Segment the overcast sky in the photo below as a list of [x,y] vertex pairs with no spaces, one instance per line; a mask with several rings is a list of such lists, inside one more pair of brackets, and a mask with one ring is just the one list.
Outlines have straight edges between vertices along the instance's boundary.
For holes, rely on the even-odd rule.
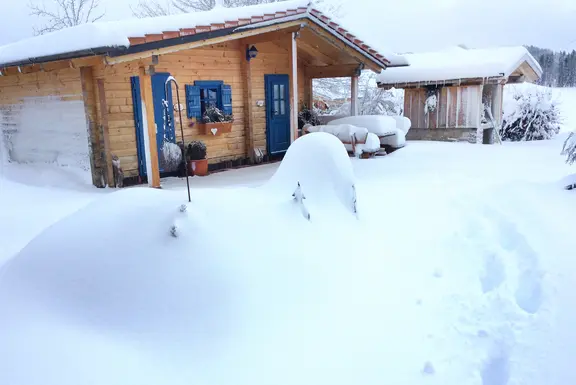
[[[340,0],[344,2],[341,10],[343,24],[350,30],[358,34],[379,49],[400,52],[433,50],[456,44],[465,44],[470,47],[481,47],[499,45],[531,44],[558,50],[576,49],[576,0],[388,0]],[[0,16],[0,44],[4,44],[33,35],[33,27],[42,23],[38,19],[29,15],[28,0],[0,0],[1,9]],[[102,7],[106,12],[105,19],[112,20],[131,17],[130,5],[136,4],[138,0],[101,0]],[[44,0],[47,4],[54,0]],[[41,3],[43,0],[32,0]]]

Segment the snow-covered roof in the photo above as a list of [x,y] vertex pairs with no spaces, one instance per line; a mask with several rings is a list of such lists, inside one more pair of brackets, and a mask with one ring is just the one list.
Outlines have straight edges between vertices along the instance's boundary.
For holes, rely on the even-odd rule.
[[429,82],[439,82],[458,79],[483,78],[508,78],[525,63],[532,69],[538,78],[542,75],[541,67],[527,49],[521,46],[478,49],[466,49],[458,46],[435,52],[411,54],[404,55],[410,66],[399,68],[395,68],[384,71],[377,77],[377,83],[385,85],[396,85],[404,83]]
[[223,29],[232,29],[231,34],[247,28],[256,28],[285,21],[309,18],[318,23],[356,49],[376,62],[388,66],[405,64],[402,57],[389,53],[383,55],[343,28],[339,23],[323,14],[308,0],[291,0],[236,8],[217,7],[209,11],[139,19],[132,19],[85,24],[26,39],[0,47],[0,66],[18,65],[53,60],[57,60],[56,56],[77,53],[84,56],[92,54],[101,54],[112,48],[126,48],[139,43],[149,42],[145,35],[165,34],[158,39],[175,38]]

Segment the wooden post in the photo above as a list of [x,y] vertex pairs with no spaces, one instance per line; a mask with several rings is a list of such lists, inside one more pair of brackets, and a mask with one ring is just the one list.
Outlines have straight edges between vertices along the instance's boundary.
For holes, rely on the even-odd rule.
[[350,115],[353,116],[359,115],[358,114],[358,76],[352,76],[351,79],[351,111]]
[[254,145],[254,104],[252,88],[252,68],[251,61],[246,60],[244,57],[245,52],[250,48],[250,44],[241,44],[241,46],[244,50],[241,60],[242,68],[245,78],[244,86],[245,90],[245,123],[246,145],[246,152],[251,164],[254,164],[255,160]]
[[115,186],[115,182],[113,170],[112,157],[110,146],[109,130],[108,119],[108,110],[105,93],[104,83],[104,79],[98,79],[97,82],[98,91],[100,106],[100,111],[101,131],[104,149],[104,154],[103,158],[105,162],[107,173],[106,171],[107,184],[110,188]]
[[290,46],[289,50],[290,56],[290,116],[291,138],[292,142],[297,139],[298,131],[298,100],[297,59],[297,41],[296,43],[297,33],[293,31],[290,35]]
[[83,98],[87,127],[89,150],[89,154],[92,178],[93,185],[100,188],[105,187],[102,172],[100,158],[101,151],[100,146],[98,131],[96,96],[96,89],[94,82],[92,67],[81,67],[80,70],[81,83]]
[[152,91],[152,83],[150,74],[146,71],[145,67],[140,67],[139,72],[142,103],[143,127],[145,127],[147,135],[144,135],[147,164],[147,174],[149,187],[160,188],[160,179],[156,133],[156,127],[154,115],[154,109]]
[[312,78],[306,75],[304,83],[305,84],[304,95],[305,101],[309,109],[313,109],[314,105],[313,94],[313,83]]

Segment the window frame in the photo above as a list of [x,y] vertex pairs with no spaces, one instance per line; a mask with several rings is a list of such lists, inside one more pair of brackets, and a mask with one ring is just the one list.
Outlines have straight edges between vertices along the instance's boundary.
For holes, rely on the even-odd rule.
[[214,89],[216,90],[216,105],[218,109],[223,110],[223,102],[222,98],[221,87],[224,83],[223,81],[219,80],[212,80],[208,81],[194,81],[194,86],[200,87],[200,108],[201,116],[203,116],[206,109],[205,104],[205,100],[210,100],[202,97],[203,92],[207,92]]

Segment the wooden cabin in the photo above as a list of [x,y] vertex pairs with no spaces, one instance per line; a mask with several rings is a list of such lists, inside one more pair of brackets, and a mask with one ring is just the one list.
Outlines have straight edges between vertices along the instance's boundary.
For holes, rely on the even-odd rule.
[[379,88],[404,88],[404,114],[413,123],[406,139],[417,140],[464,140],[474,142],[492,142],[491,135],[484,135],[492,132],[492,128],[500,126],[502,117],[503,85],[527,81],[535,82],[542,76],[542,70],[539,64],[524,47],[505,47],[489,49],[467,49],[459,46],[442,51],[429,53],[403,55],[409,63],[408,67],[390,69],[381,73],[377,80]]
[[[312,105],[312,79],[326,77],[351,77],[354,88],[361,70],[381,71],[396,64],[306,2],[295,0],[232,9],[220,8],[206,12],[154,18],[87,24],[32,38],[0,48],[0,122],[10,161],[23,162],[51,162],[90,170],[93,184],[101,187],[114,184],[113,160],[120,163],[126,182],[148,181],[152,186],[160,186],[160,176],[174,172],[165,161],[165,143],[205,141],[210,167],[251,162],[256,148],[271,156],[282,155],[297,136],[297,113],[302,104]],[[207,106],[216,106],[234,117],[230,131],[208,129],[200,121]],[[175,86],[166,80],[173,76],[178,84],[179,104]],[[182,115],[184,139],[180,132],[180,111]]]

